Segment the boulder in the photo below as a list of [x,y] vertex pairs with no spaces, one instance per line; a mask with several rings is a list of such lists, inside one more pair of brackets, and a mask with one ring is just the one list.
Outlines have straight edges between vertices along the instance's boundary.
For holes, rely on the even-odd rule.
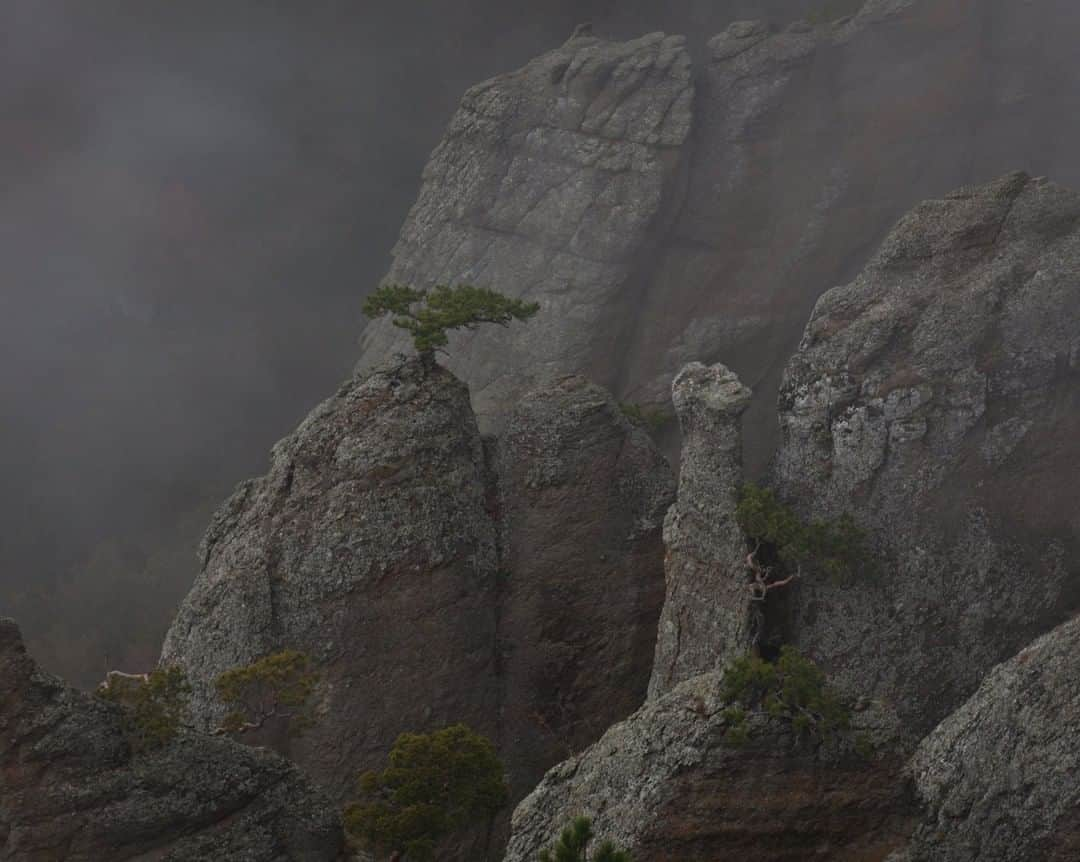
[[346,858],[338,806],[289,763],[274,753],[243,746],[226,739],[185,731],[160,748],[134,753],[125,736],[122,708],[77,691],[39,669],[26,652],[16,624],[0,618],[0,858],[30,862],[89,862],[155,859],[164,862],[217,862],[226,858],[260,862],[328,862]]

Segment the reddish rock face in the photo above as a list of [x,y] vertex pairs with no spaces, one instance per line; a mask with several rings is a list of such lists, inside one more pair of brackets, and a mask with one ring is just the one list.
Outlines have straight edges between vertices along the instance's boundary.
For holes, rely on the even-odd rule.
[[161,749],[133,754],[122,731],[120,708],[96,700],[41,672],[26,652],[16,625],[0,618],[0,858],[28,862],[98,862],[102,860],[198,860],[245,859],[254,862],[277,862],[284,858],[314,862],[332,862],[341,858],[343,838],[337,804],[314,788],[296,768],[277,755],[218,738],[185,732]]

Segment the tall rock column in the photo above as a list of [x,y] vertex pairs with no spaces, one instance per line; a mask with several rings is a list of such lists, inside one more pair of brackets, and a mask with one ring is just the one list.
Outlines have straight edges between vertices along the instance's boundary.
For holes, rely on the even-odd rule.
[[735,520],[736,492],[742,477],[740,417],[750,402],[752,392],[722,363],[709,367],[697,362],[686,366],[674,380],[671,393],[683,436],[678,496],[665,521],[664,540],[668,550],[665,565],[667,592],[659,630],[648,697],[656,697],[688,678],[713,669],[750,648],[752,637],[752,609],[746,574],[744,537]]

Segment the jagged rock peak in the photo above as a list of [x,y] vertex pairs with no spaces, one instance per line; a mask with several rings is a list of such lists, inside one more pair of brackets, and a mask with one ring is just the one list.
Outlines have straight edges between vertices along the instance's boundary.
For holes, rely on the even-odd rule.
[[316,790],[297,769],[275,754],[242,746],[225,739],[185,732],[159,749],[134,755],[124,736],[120,708],[78,692],[40,670],[26,652],[17,625],[10,619],[0,619],[0,858],[14,860],[54,860],[58,862],[86,862],[158,859],[168,862],[216,862],[223,859],[243,859],[252,862],[332,862],[343,858],[343,834],[336,804]]
[[651,698],[671,689],[681,681],[720,666],[729,659],[746,651],[751,645],[753,616],[744,560],[746,553],[743,535],[735,521],[736,495],[742,476],[740,417],[750,402],[752,392],[726,366],[691,363],[676,376],[672,386],[672,398],[683,435],[677,503],[668,511],[664,531],[667,596],[662,614],[649,693]]
[[906,855],[896,857],[911,862],[964,862],[987,859],[1015,862],[1037,859],[1065,862],[1080,856],[1080,722],[1080,617],[1055,629],[991,672],[970,700],[945,720],[920,744],[911,764],[916,790],[927,811]]

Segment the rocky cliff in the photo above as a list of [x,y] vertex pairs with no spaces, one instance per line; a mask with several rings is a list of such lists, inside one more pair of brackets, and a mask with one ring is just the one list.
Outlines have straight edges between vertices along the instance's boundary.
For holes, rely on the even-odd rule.
[[[599,829],[647,860],[737,852],[761,859],[814,858],[880,859],[901,847],[915,815],[900,767],[919,739],[964,702],[997,663],[1078,611],[1080,499],[1073,477],[1080,458],[1078,335],[1080,331],[1080,195],[1043,180],[1015,174],[923,204],[903,218],[859,277],[821,298],[785,374],[778,407],[782,439],[771,475],[777,491],[808,522],[850,512],[866,534],[870,555],[852,576],[837,582],[811,567],[756,607],[750,602],[745,540],[731,520],[739,472],[738,419],[749,394],[726,368],[691,365],[676,377],[673,392],[685,437],[679,494],[666,528],[668,588],[649,703],[581,755],[552,770],[515,812],[509,860],[526,860],[577,810],[593,816]],[[1067,655],[1075,621],[991,674],[978,694],[924,740],[912,767],[926,815],[911,858],[1049,858],[1075,847],[1075,800],[1062,786],[1074,772],[1067,731],[1072,720]],[[814,658],[856,707],[856,722],[878,745],[874,758],[846,763],[824,749],[801,753],[762,717],[755,748],[734,754],[720,742],[725,725],[717,669],[764,632]],[[865,809],[829,789],[862,786]],[[1040,814],[1028,818],[1014,810],[1009,793]],[[813,804],[791,795],[804,787]]]
[[203,568],[166,639],[162,660],[185,667],[196,689],[195,714],[202,727],[211,727],[222,718],[211,685],[220,672],[288,647],[311,655],[318,673],[314,725],[299,738],[269,739],[340,798],[349,796],[358,771],[381,766],[397,735],[462,721],[499,742],[514,792],[519,798],[558,760],[593,741],[613,722],[632,712],[644,698],[663,593],[661,523],[674,491],[670,470],[644,431],[629,421],[608,393],[578,377],[558,378],[524,397],[499,440],[481,441],[465,387],[443,368],[405,359],[350,381],[275,449],[268,475],[243,484],[217,514],[202,547]]
[[1080,492],[1074,479],[1080,448],[1080,194],[1016,173],[986,186],[967,188],[919,206],[902,219],[859,278],[819,300],[797,352],[786,369],[780,400],[781,445],[776,459],[776,488],[807,517],[830,517],[848,509],[873,538],[880,564],[844,584],[808,576],[792,591],[793,607],[778,623],[789,639],[817,657],[853,696],[880,699],[896,708],[909,728],[925,732],[968,697],[988,670],[1080,608]]
[[[468,280],[542,302],[544,323],[516,332],[468,335],[455,344],[452,368],[474,389],[483,427],[497,427],[538,371],[582,372],[629,401],[666,403],[670,380],[687,361],[727,362],[757,394],[747,414],[747,469],[757,475],[776,443],[773,405],[783,368],[819,295],[851,279],[899,217],[919,201],[1020,167],[1080,185],[1080,169],[1072,155],[1080,142],[1080,121],[1060,108],[1080,98],[1080,72],[1073,61],[1071,7],[1060,0],[870,0],[859,14],[818,28],[803,23],[775,32],[763,21],[739,22],[717,35],[693,62],[680,39],[657,34],[623,44],[581,36],[515,72],[470,90],[425,171],[423,189],[401,233],[388,279],[421,285]],[[389,327],[371,326],[365,335],[365,362],[380,362],[393,338]]]
[[120,707],[98,701],[41,672],[26,652],[18,629],[11,620],[0,619],[0,858],[28,862],[89,862],[155,859],[164,862],[217,862],[226,858],[260,862],[329,862],[343,858],[343,837],[337,806],[296,769],[275,754],[242,746],[225,739],[185,732],[161,749],[133,754],[123,731]]

